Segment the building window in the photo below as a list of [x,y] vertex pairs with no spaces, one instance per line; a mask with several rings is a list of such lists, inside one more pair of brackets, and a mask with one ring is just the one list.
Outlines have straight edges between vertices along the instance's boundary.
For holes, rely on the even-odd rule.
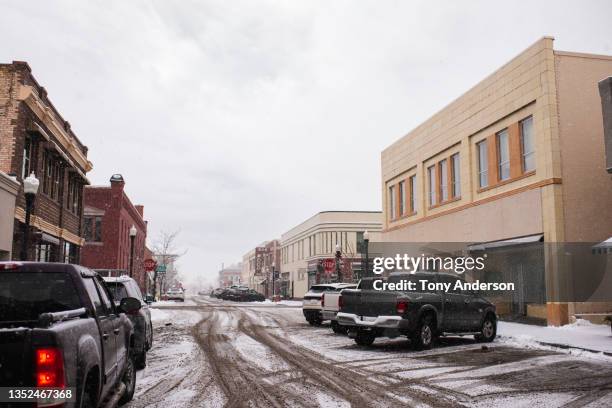
[[509,138],[507,128],[497,134],[496,141],[497,139],[498,166],[499,181],[508,180],[510,176],[510,165],[509,142]]
[[487,141],[483,140],[477,144],[478,160],[478,165],[479,187],[482,188],[488,186],[488,168],[487,145]]
[[390,219],[395,219],[396,217],[396,207],[395,192],[395,188],[396,187],[393,186],[389,187],[389,209]]
[[399,215],[401,216],[405,214],[406,204],[406,199],[405,182],[403,181],[399,183],[399,199],[400,197],[399,204]]
[[429,194],[429,205],[432,206],[436,204],[436,183],[435,170],[435,166],[430,166],[427,170],[428,174]]
[[533,131],[533,117],[530,116],[520,122],[520,135],[522,158],[522,168],[523,172],[527,172],[535,170],[535,147]]
[[24,179],[29,175],[31,166],[32,145],[32,141],[30,137],[26,137],[24,144],[23,156],[22,173],[22,179]]
[[459,152],[451,156],[451,172],[452,182],[451,180],[452,186],[452,197],[455,198],[460,197],[461,193],[460,180],[460,161]]
[[439,163],[440,169],[440,183],[441,201],[448,201],[448,163],[446,158]]
[[67,208],[74,213],[78,214],[80,209],[80,205],[82,192],[82,187],[77,176],[70,176],[68,183],[68,190],[66,204]]
[[102,216],[85,216],[84,219],[84,237],[86,241],[91,242],[101,242],[102,230]]
[[417,212],[416,211],[416,175],[414,175],[409,178],[409,189],[410,205],[410,209],[411,213]]

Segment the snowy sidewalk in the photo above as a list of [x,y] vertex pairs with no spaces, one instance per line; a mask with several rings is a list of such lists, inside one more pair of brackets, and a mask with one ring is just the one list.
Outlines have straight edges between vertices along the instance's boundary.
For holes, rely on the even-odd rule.
[[576,323],[559,327],[545,327],[516,323],[498,321],[498,336],[505,342],[521,346],[528,346],[535,343],[557,346],[564,346],[606,353],[612,356],[612,334],[609,326],[605,325],[597,325],[584,320],[579,319]]

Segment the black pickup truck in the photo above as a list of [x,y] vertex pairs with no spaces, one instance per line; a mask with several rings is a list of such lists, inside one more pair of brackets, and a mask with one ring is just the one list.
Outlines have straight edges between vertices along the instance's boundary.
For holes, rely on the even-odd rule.
[[[418,272],[413,274],[409,273],[393,273],[388,278],[364,279],[356,289],[345,289],[342,293],[341,308],[337,316],[338,323],[348,328],[349,335],[360,345],[371,345],[377,337],[396,337],[400,335],[408,336],[417,349],[426,349],[431,347],[436,337],[447,334],[472,334],[480,341],[491,342],[496,336],[497,319],[494,305],[471,291],[454,289],[457,281],[464,282],[456,275],[445,273]],[[422,280],[434,285],[435,289],[422,287]],[[404,289],[408,282],[413,282],[413,290]],[[451,290],[440,290],[444,285]],[[388,290],[394,285],[400,289]]]
[[[119,306],[115,305],[111,295],[100,276],[96,272],[76,265],[53,263],[11,262],[0,262],[0,387],[22,388],[27,387],[74,389],[74,399],[65,403],[64,407],[97,407],[102,404],[109,405],[122,404],[132,399],[136,380],[133,356],[129,355],[133,340],[133,327],[125,313],[136,313],[141,305],[140,300],[133,298],[122,299]],[[52,405],[62,401],[48,401],[43,405]]]

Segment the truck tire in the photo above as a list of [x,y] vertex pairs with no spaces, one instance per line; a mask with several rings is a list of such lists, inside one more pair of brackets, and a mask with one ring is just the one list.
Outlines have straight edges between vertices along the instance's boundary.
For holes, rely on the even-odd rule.
[[356,344],[360,346],[371,346],[373,343],[376,337],[374,332],[370,331],[360,330],[357,334],[354,340],[355,340]]
[[340,325],[337,321],[331,321],[331,327],[334,333],[339,334],[346,334],[346,329],[345,327]]
[[489,313],[484,320],[481,328],[480,333],[474,336],[477,341],[482,342],[492,342],[496,336],[496,321],[494,317]]
[[310,317],[312,318],[308,319],[308,323],[312,326],[319,326],[322,324],[322,320],[318,317]]
[[421,319],[412,337],[412,342],[415,349],[420,350],[430,349],[432,347],[434,339],[434,328],[432,322],[433,320],[431,315],[424,315]]
[[123,405],[132,400],[134,395],[136,383],[136,371],[133,357],[129,356],[127,361],[127,365],[124,372],[123,376],[121,380],[126,388],[125,392],[119,401],[119,405]]
[[147,354],[146,352],[146,348],[142,348],[144,349],[136,356],[135,357],[135,368],[138,370],[144,369],[146,366],[146,358]]

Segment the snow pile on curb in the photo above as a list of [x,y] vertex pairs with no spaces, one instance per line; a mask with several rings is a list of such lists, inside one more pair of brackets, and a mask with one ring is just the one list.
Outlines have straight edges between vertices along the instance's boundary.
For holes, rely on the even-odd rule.
[[519,347],[536,348],[545,345],[555,345],[594,351],[605,353],[612,353],[612,337],[609,326],[593,324],[585,320],[579,319],[575,323],[559,327],[543,327],[517,323],[505,322],[502,321],[498,322],[498,334],[501,341],[507,344]]

